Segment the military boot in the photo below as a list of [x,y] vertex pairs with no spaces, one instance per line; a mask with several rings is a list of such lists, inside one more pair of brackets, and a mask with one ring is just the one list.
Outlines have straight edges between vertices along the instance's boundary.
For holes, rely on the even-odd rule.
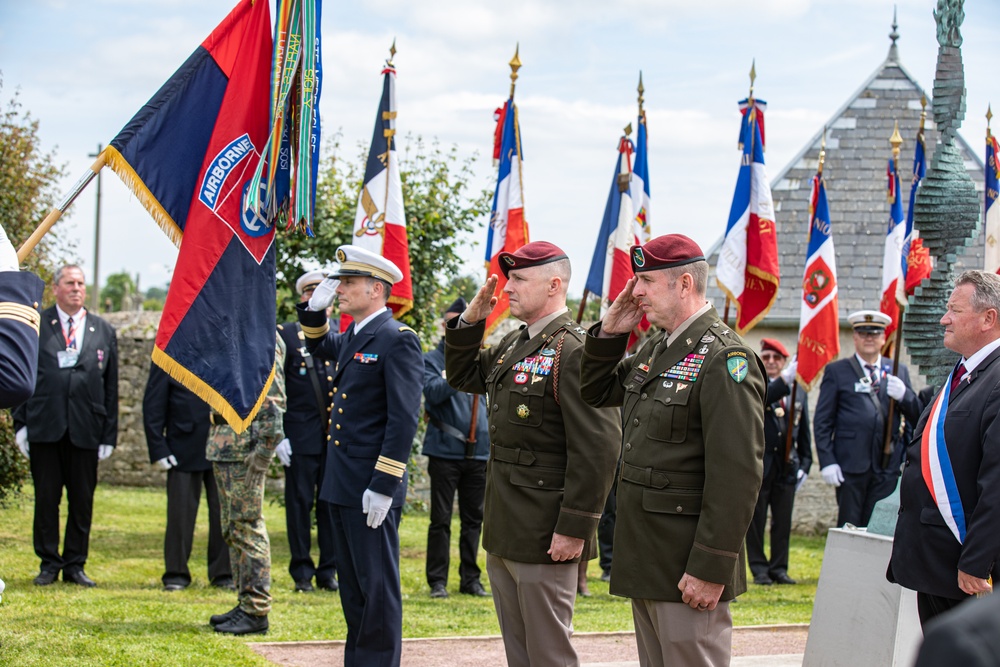
[[269,627],[267,615],[259,616],[252,616],[237,608],[234,616],[230,620],[215,627],[216,632],[238,635],[253,634],[263,634],[267,632]]

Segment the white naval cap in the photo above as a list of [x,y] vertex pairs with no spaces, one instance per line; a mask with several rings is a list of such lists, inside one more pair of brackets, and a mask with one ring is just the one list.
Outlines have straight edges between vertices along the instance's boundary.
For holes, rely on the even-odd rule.
[[295,286],[297,293],[301,296],[306,289],[311,288],[315,288],[319,283],[323,281],[326,276],[321,270],[314,270],[305,273],[300,277],[298,279]]
[[869,310],[862,310],[851,313],[847,317],[849,322],[855,330],[884,330],[891,322],[891,318],[887,315],[879,311]]
[[336,259],[340,264],[339,269],[330,274],[331,277],[358,276],[370,276],[392,284],[400,282],[403,278],[401,270],[391,261],[379,255],[361,247],[353,245],[341,245],[336,252]]

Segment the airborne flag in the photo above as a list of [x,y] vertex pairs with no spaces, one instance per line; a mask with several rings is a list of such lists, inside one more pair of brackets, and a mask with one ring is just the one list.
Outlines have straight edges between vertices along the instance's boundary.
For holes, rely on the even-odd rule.
[[[403,279],[393,286],[388,304],[397,319],[413,307],[413,295],[410,268],[408,239],[399,164],[395,142],[396,126],[395,68],[390,57],[382,71],[383,89],[367,160],[363,186],[359,196],[352,243],[391,260],[402,271]],[[351,318],[341,315],[341,331],[345,330]],[[390,52],[394,57],[395,51],[394,44]]]
[[151,356],[156,364],[211,405],[239,433],[247,427],[262,404],[274,375],[275,267],[274,226],[246,209],[246,193],[268,135],[269,83],[272,44],[268,3],[263,0],[242,0],[104,150],[105,163],[115,171],[180,250]]
[[738,311],[736,329],[742,336],[766,315],[776,299],[780,276],[773,203],[764,163],[763,141],[757,117],[759,112],[754,104],[749,104],[742,118],[741,139],[742,159],[726,230],[716,269],[716,280],[728,299],[734,302]]

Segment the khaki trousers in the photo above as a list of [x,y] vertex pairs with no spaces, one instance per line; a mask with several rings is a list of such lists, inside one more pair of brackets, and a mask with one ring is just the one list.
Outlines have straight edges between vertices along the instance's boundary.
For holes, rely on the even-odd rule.
[[714,611],[698,611],[685,604],[643,599],[632,599],[633,617],[636,633],[640,667],[729,667],[731,656],[732,634],[732,619],[728,602],[720,602]]

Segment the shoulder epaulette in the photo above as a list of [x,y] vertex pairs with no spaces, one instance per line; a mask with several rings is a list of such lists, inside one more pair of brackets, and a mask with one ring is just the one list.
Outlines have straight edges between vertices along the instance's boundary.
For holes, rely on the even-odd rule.
[[408,331],[419,337],[419,336],[415,330],[410,327],[406,325],[401,325],[403,326],[398,327],[398,331],[401,332]]

